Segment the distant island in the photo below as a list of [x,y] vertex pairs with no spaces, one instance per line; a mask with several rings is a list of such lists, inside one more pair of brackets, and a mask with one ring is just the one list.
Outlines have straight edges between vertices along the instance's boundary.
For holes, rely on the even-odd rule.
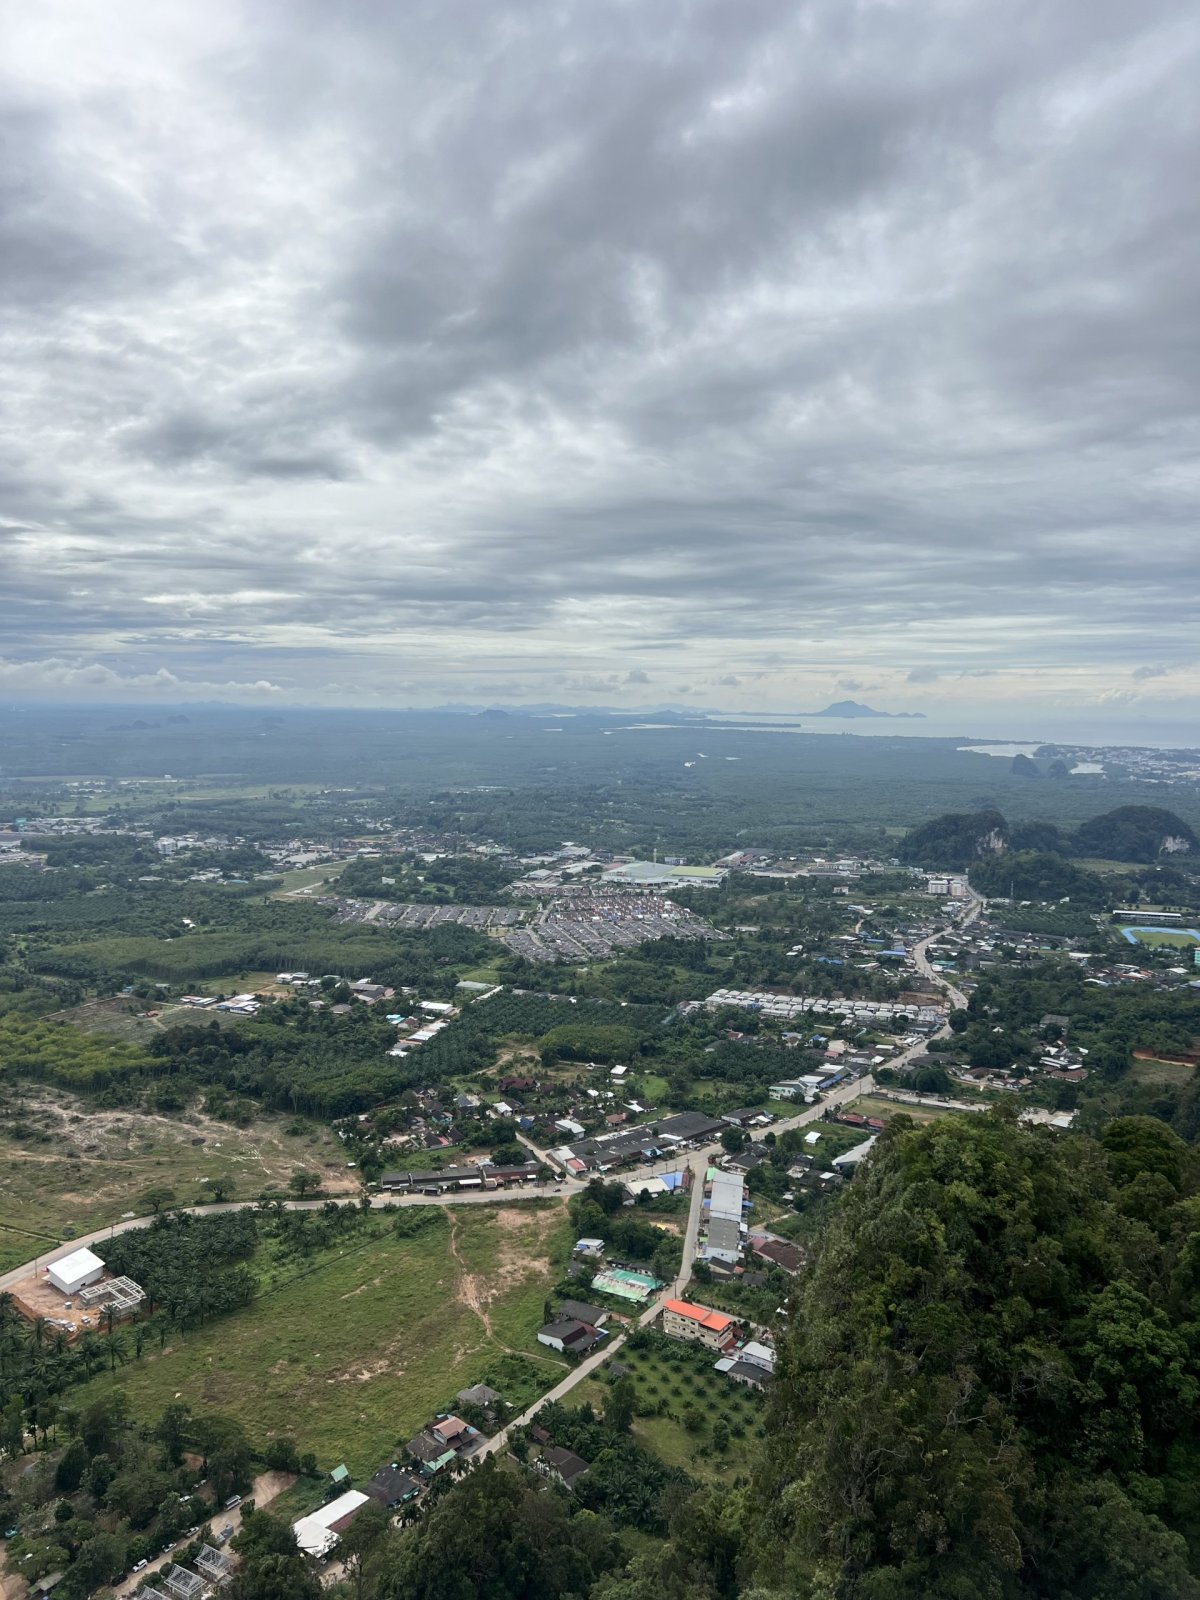
[[924,719],[925,713],[911,712],[891,713],[875,709],[856,701],[848,700],[832,703],[822,710],[814,713],[800,713],[805,716],[846,719]]

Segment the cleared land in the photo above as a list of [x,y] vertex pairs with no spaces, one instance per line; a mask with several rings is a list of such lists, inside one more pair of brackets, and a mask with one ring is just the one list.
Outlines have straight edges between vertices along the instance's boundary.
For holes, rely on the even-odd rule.
[[151,1353],[112,1376],[99,1377],[76,1397],[78,1405],[115,1384],[127,1390],[134,1416],[152,1420],[176,1396],[199,1411],[214,1410],[236,1417],[259,1446],[276,1435],[292,1435],[327,1468],[344,1460],[356,1477],[374,1470],[460,1389],[484,1378],[518,1404],[560,1380],[566,1368],[535,1343],[547,1291],[562,1269],[571,1243],[564,1205],[548,1200],[544,1206],[443,1208],[437,1224],[409,1239],[390,1236],[346,1246],[248,1307],[194,1334],[177,1336],[164,1354]]
[[337,862],[321,865],[286,870],[279,874],[279,888],[269,896],[273,899],[301,898],[316,897],[324,886],[335,883],[345,869],[346,862]]
[[[65,1228],[79,1234],[149,1209],[140,1199],[148,1190],[170,1188],[180,1204],[212,1197],[203,1187],[204,1179],[230,1179],[230,1198],[252,1198],[268,1187],[285,1187],[291,1173],[301,1170],[320,1174],[327,1193],[351,1193],[358,1187],[339,1142],[325,1128],[294,1119],[263,1117],[246,1130],[193,1111],[176,1118],[129,1110],[103,1111],[44,1085],[23,1085],[19,1099],[12,1097],[0,1134],[0,1228],[63,1238]],[[24,1250],[18,1233],[0,1233],[0,1247],[13,1266],[37,1253],[37,1240]]]
[[[854,1101],[844,1108],[867,1117],[876,1117],[886,1120],[899,1114],[905,1115],[920,1123],[930,1122],[953,1113],[951,1109],[925,1105],[908,1104],[894,1101],[875,1095],[868,1095]],[[867,1136],[859,1130],[852,1130],[861,1138]]]
[[1149,1059],[1134,1059],[1126,1075],[1135,1082],[1160,1085],[1164,1084],[1181,1085],[1188,1080],[1196,1068],[1189,1064],[1162,1060],[1156,1058]]

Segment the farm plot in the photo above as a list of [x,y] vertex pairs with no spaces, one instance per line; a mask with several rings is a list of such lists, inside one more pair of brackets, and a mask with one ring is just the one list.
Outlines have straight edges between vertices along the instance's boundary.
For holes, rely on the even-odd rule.
[[714,1354],[653,1334],[626,1346],[617,1359],[628,1368],[635,1392],[634,1438],[668,1465],[680,1467],[703,1481],[725,1482],[749,1472],[766,1405],[766,1396],[735,1384],[713,1368]]

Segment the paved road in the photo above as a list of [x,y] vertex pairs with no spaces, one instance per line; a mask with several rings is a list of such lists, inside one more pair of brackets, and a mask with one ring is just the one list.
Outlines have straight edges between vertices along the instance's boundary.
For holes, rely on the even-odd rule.
[[[935,930],[916,946],[912,952],[915,965],[920,972],[944,991],[954,1007],[961,1009],[967,1005],[967,997],[942,974],[935,971],[928,960],[928,950],[931,943],[952,928],[964,928],[976,919],[982,909],[983,901],[970,890],[968,908],[962,917]],[[948,1023],[940,1032],[939,1036],[945,1036],[949,1031]]]
[[[703,1208],[704,1178],[710,1160],[722,1150],[717,1142],[691,1153],[686,1160],[692,1174],[692,1187],[680,1276],[637,1317],[637,1327],[649,1326],[659,1315],[666,1299],[679,1296],[689,1280],[696,1251]],[[602,1348],[571,1370],[556,1386],[490,1440],[479,1455],[490,1455],[505,1447],[512,1431],[529,1423],[546,1403],[562,1398],[615,1355],[625,1345],[626,1333],[613,1336]],[[771,1126],[775,1134],[798,1128],[821,1118],[828,1109],[871,1093],[876,1086],[870,1074],[832,1089],[822,1100]],[[932,970],[927,957],[928,946],[950,928],[967,926],[978,915],[982,902],[973,895],[965,915],[939,926],[913,949],[913,959],[919,971],[945,992],[954,1007],[964,1007],[967,998],[941,974]],[[924,1052],[927,1043],[923,1039],[889,1061],[893,1067]],[[939,1037],[950,1033],[948,1021],[939,1031]]]

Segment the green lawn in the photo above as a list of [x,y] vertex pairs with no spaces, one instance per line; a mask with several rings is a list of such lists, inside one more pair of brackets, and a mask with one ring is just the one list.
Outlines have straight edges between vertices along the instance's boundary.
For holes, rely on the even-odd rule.
[[638,1080],[643,1098],[653,1105],[660,1104],[668,1091],[669,1085],[666,1078],[656,1074],[648,1073],[638,1075]]
[[358,1245],[350,1241],[307,1274],[257,1299],[251,1306],[192,1334],[175,1336],[164,1354],[153,1353],[110,1376],[98,1377],[72,1401],[78,1405],[115,1383],[127,1391],[134,1417],[152,1419],[176,1395],[198,1411],[215,1410],[237,1418],[258,1447],[274,1436],[291,1434],[327,1468],[344,1460],[356,1477],[370,1473],[460,1389],[493,1374],[502,1380],[494,1385],[517,1402],[555,1383],[566,1370],[535,1343],[546,1293],[566,1258],[571,1238],[561,1202],[542,1206],[445,1208],[437,1226],[406,1240],[390,1235]]
[[5,1272],[35,1258],[40,1253],[46,1253],[59,1248],[59,1241],[56,1236],[0,1226],[0,1272]]
[[[886,1120],[899,1114],[910,1116],[917,1122],[930,1122],[954,1113],[938,1107],[902,1104],[877,1096],[865,1096],[849,1104],[846,1108],[867,1117],[875,1117]],[[959,1089],[956,1084],[952,1092],[957,1097]],[[859,1138],[868,1136],[864,1131]]]
[[1127,1077],[1137,1083],[1157,1085],[1172,1084],[1178,1086],[1188,1079],[1195,1069],[1190,1065],[1156,1059],[1134,1059],[1128,1071]]
[[334,892],[333,886],[344,870],[347,863],[343,861],[322,865],[292,869],[279,874],[279,888],[271,894],[272,899],[296,897],[298,891],[309,890],[312,894],[304,894],[304,898],[320,898],[321,893]]
[[[1137,931],[1135,936],[1138,944],[1151,948],[1174,948],[1182,950],[1194,951],[1200,947],[1190,933],[1166,929],[1147,932]],[[1128,947],[1128,942],[1123,937],[1120,942]]]
[[498,947],[497,958],[493,961],[465,969],[459,974],[462,979],[469,982],[482,982],[492,984],[498,982],[502,961],[507,952],[503,947]]

